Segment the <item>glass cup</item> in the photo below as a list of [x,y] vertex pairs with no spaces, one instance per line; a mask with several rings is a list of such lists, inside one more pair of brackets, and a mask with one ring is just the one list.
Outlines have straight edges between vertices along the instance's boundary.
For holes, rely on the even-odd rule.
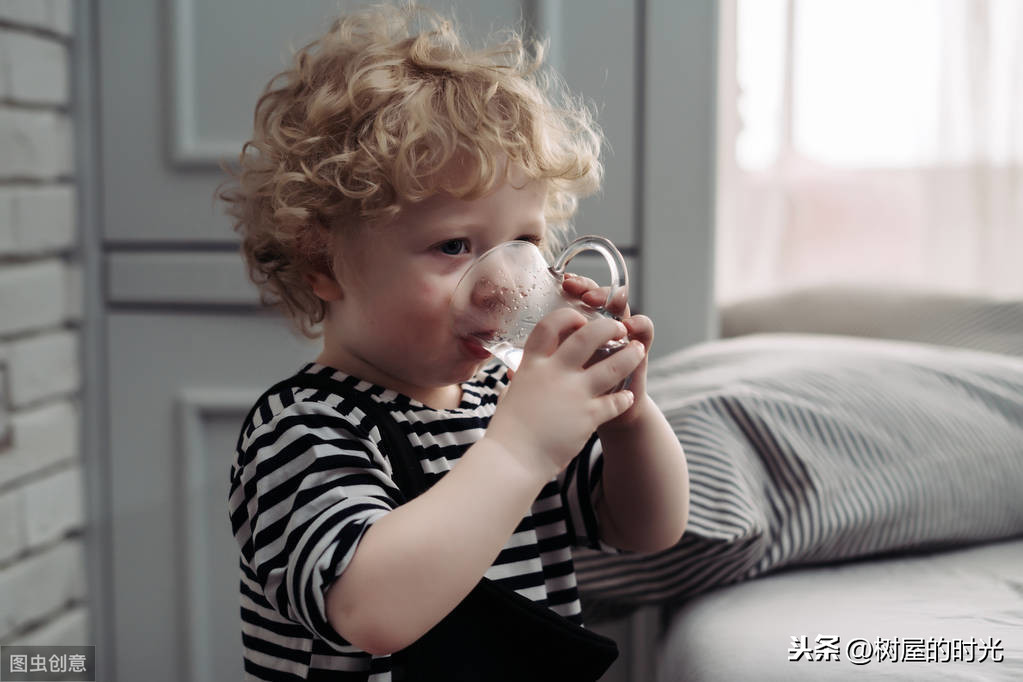
[[[524,240],[501,243],[479,256],[462,276],[453,294],[452,307],[456,334],[460,337],[475,339],[485,349],[513,370],[518,370],[526,340],[539,320],[554,310],[565,307],[573,308],[591,319],[603,316],[618,319],[607,310],[615,298],[627,295],[628,277],[624,259],[612,242],[600,236],[583,236],[569,244],[553,265],[549,265],[537,246]],[[605,303],[599,307],[590,306],[564,293],[565,266],[577,255],[586,251],[594,251],[602,255],[611,273],[611,282]],[[627,344],[626,338],[606,343],[589,362],[591,364],[619,350]]]

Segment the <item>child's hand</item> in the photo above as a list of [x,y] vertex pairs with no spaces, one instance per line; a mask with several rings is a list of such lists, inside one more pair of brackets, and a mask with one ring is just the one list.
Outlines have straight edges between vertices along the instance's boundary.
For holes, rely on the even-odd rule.
[[628,326],[607,317],[590,321],[578,311],[563,307],[544,317],[527,339],[521,364],[500,402],[485,436],[500,442],[506,451],[521,456],[528,467],[548,480],[558,474],[579,451],[597,427],[625,413],[633,404],[633,393],[628,390],[609,393],[645,360],[644,345],[636,343],[588,367],[583,367],[601,346],[628,333]]
[[[654,326],[652,320],[644,315],[631,315],[628,304],[628,289],[620,289],[607,308],[610,313],[619,317],[628,329],[628,338],[641,343],[644,349],[643,359],[632,374],[628,387],[640,401],[646,398],[647,357],[654,337]],[[566,273],[563,285],[564,290],[569,296],[578,298],[584,303],[593,307],[603,307],[606,301],[608,292],[608,287],[601,287],[588,278]],[[624,426],[637,416],[638,411],[633,407],[612,422],[608,426]]]

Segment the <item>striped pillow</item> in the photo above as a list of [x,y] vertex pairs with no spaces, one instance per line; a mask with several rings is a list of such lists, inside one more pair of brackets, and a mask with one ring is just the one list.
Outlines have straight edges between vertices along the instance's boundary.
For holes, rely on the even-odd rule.
[[587,552],[576,559],[581,590],[588,614],[611,614],[642,604],[683,600],[711,588],[755,577],[784,567],[841,560],[895,551],[978,542],[1023,533],[1023,358],[912,343],[809,335],[762,335],[712,342],[675,353],[650,365],[650,393],[670,421],[687,454],[691,492],[689,527],[679,545],[658,554],[610,556]]

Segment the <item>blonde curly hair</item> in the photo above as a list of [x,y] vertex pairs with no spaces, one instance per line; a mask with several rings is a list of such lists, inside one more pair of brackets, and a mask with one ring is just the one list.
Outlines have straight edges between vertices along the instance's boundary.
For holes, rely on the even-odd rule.
[[[552,248],[567,236],[578,199],[599,189],[602,171],[599,159],[602,136],[587,105],[567,95],[556,75],[542,69],[543,45],[526,46],[518,34],[508,31],[494,48],[472,48],[459,38],[451,20],[408,4],[402,8],[376,6],[336,20],[323,36],[296,51],[290,67],[270,80],[255,108],[253,137],[243,145],[236,169],[224,168],[232,177],[217,191],[242,238],[242,253],[264,303],[278,306],[305,336],[315,338],[327,307],[313,292],[307,275],[331,270],[330,248],[335,234],[394,217],[401,208],[443,191],[467,200],[482,196],[504,181],[511,165],[548,186],[546,212]],[[444,174],[445,167],[455,158],[470,173]]]

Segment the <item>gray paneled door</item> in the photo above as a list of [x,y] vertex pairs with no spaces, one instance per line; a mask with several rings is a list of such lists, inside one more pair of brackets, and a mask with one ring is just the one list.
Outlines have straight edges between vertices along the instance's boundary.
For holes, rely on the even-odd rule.
[[[337,10],[338,0],[283,2],[271,0],[96,0],[101,143],[102,241],[106,279],[105,305],[110,475],[105,484],[111,510],[109,630],[113,640],[113,663],[105,667],[121,682],[223,681],[242,677],[237,591],[237,555],[226,514],[227,475],[240,419],[260,390],[315,356],[316,345],[293,334],[282,321],[257,309],[255,290],[247,283],[229,223],[211,199],[220,177],[218,160],[236,155],[248,133],[255,99],[268,77],[281,69],[290,47],[302,44]],[[527,19],[554,35],[554,59],[571,87],[596,102],[610,142],[605,193],[583,204],[581,231],[604,234],[623,247],[634,269],[642,263],[641,244],[640,117],[644,108],[642,38],[651,31],[643,25],[655,3],[520,0],[460,0],[454,5],[461,22],[477,35]],[[713,35],[712,12],[691,30],[695,36]],[[695,278],[701,279],[710,256],[705,251],[694,258]],[[703,122],[694,139],[710,136]],[[710,154],[694,165],[709,168]],[[709,196],[699,208],[709,215]],[[706,298],[706,284],[695,293]]]

